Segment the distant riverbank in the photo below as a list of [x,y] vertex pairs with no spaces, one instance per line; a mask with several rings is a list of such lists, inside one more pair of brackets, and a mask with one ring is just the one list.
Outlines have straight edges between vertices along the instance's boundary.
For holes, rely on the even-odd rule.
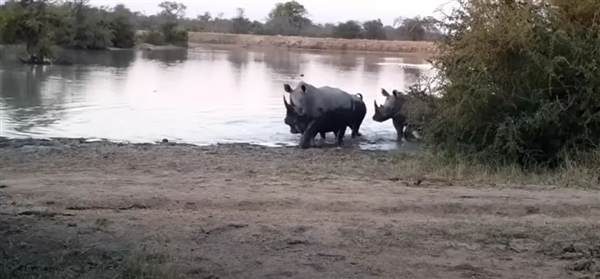
[[[429,57],[435,52],[435,46],[433,42],[421,41],[391,41],[355,39],[319,38],[292,36],[270,36],[218,33],[189,32],[189,47],[193,48],[199,45],[225,45],[247,47],[274,47],[294,49],[302,49],[328,51],[349,51],[386,52],[400,54],[408,54]],[[181,46],[167,45],[161,46],[144,43],[140,41],[136,45],[135,49],[152,50],[181,49]],[[106,50],[122,50],[124,49],[110,47]],[[139,34],[145,31],[138,31]],[[5,47],[10,45],[1,45]]]
[[389,41],[354,39],[320,38],[290,36],[270,36],[252,35],[198,32],[189,32],[189,42],[191,45],[196,44],[208,44],[235,45],[247,47],[280,47],[296,49],[328,50],[341,51],[345,50],[352,51],[394,52],[399,53],[409,53],[422,54],[428,56],[434,53],[435,46],[433,42],[419,41]]

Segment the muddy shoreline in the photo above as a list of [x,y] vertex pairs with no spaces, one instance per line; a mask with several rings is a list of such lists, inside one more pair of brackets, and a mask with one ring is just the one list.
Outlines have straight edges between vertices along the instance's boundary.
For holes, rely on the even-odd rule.
[[[223,144],[199,145],[184,143],[179,143],[165,139],[160,141],[144,143],[117,142],[104,139],[78,138],[51,137],[49,138],[12,138],[0,136],[0,148],[19,148],[27,146],[52,147],[61,148],[68,148],[72,146],[88,144],[102,146],[116,146],[147,147],[159,145],[172,146],[176,146],[205,149],[219,147],[219,146],[234,147],[267,148],[263,146],[247,143]],[[283,147],[287,149],[292,147]]]
[[102,141],[88,142],[84,139],[57,139],[49,140],[0,138],[0,263],[0,278],[205,278],[558,278],[600,278],[600,194],[596,191],[555,187],[532,187],[524,185],[495,185],[485,182],[437,179],[415,166],[409,155],[390,152],[356,150],[352,148],[318,148],[303,150],[296,147],[268,147],[243,144],[200,146],[167,142],[155,144],[131,144]]
[[[146,150],[153,148],[163,149],[170,147],[178,149],[202,152],[220,150],[228,150],[232,152],[241,151],[263,151],[270,154],[278,154],[282,155],[291,154],[297,154],[310,151],[302,150],[296,145],[283,145],[271,146],[249,143],[219,143],[203,145],[172,141],[165,139],[159,141],[142,143],[113,141],[105,139],[52,137],[48,138],[13,138],[0,136],[0,149],[5,151],[14,150],[19,153],[22,149],[38,152],[42,152],[46,150],[63,151],[93,149],[97,151],[104,148],[108,149],[123,148],[139,150]],[[316,149],[327,152],[337,152],[374,154],[399,154],[394,150],[370,150],[360,149],[353,146],[346,146],[339,149],[335,143],[327,142],[320,142],[317,147],[312,147],[313,153]],[[418,156],[412,152],[410,156]]]

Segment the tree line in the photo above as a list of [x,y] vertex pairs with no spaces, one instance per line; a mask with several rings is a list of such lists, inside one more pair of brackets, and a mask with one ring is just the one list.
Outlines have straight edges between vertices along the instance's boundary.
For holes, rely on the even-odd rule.
[[[38,0],[11,0],[0,6],[0,43],[7,44],[25,44],[30,57],[27,62],[37,64],[47,64],[46,58],[52,58],[51,48],[55,45],[71,49],[78,49],[99,50],[111,47],[130,48],[135,46],[137,25],[146,17],[130,10],[121,3],[113,7],[102,6],[98,7],[90,5],[88,0],[62,1]],[[179,21],[183,15],[183,10],[176,3],[164,2],[159,5],[162,9],[158,16],[160,20],[155,27],[160,31],[163,44],[186,45],[188,39],[186,30],[180,27]]]
[[[345,22],[320,24],[312,21],[308,18],[309,11],[303,5],[296,1],[290,1],[276,4],[263,22],[247,18],[243,8],[237,8],[237,15],[230,19],[224,19],[222,12],[215,16],[207,12],[192,19],[187,18],[182,20],[182,24],[189,31],[245,34],[268,35],[300,36],[313,37],[328,37],[352,39],[401,40],[407,40],[418,41],[439,39],[442,33],[437,29],[435,19],[429,17],[397,18],[392,26],[384,26],[380,19],[376,19],[363,22],[351,20]],[[141,29],[152,28],[156,23],[156,18],[152,16],[145,20],[140,27]]]
[[55,45],[76,49],[105,49],[111,47],[128,48],[133,47],[137,39],[136,31],[142,30],[139,40],[157,45],[170,44],[186,46],[189,31],[268,35],[285,35],[319,37],[329,37],[355,39],[433,40],[441,36],[432,18],[398,18],[392,26],[384,26],[380,19],[361,22],[351,20],[336,24],[317,24],[308,19],[308,10],[297,1],[292,1],[276,4],[263,22],[248,19],[243,8],[237,8],[237,14],[232,18],[224,18],[222,12],[215,16],[207,12],[194,18],[186,17],[187,6],[181,3],[166,1],[157,5],[162,9],[157,14],[147,15],[132,11],[122,4],[118,4],[114,7],[89,5],[89,0],[62,1],[54,0],[7,0],[0,8],[0,43],[8,44],[23,43],[27,45],[27,49],[33,60],[51,56],[50,46]]

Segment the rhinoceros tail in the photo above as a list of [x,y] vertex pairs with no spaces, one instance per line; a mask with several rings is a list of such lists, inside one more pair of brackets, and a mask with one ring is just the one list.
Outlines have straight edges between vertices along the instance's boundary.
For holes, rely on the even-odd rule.
[[355,95],[362,100],[363,100],[363,97],[361,93],[356,93]]

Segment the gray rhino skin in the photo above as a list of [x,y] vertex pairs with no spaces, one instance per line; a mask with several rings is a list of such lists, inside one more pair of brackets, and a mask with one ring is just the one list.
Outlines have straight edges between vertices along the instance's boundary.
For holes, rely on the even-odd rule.
[[[286,110],[286,116],[283,122],[290,127],[290,133],[295,134],[302,134],[306,129],[310,121],[310,120],[305,117],[301,117],[297,115],[294,109],[292,104],[289,104],[286,100],[284,96],[283,99]],[[325,131],[321,130],[319,133],[322,139],[325,139],[325,134],[328,132],[336,132],[334,131]]]
[[[354,104],[354,113],[349,126],[352,130],[351,138],[355,138],[357,136],[362,136],[359,131],[361,125],[366,115],[366,111],[367,111],[365,103],[364,103],[362,94],[357,93],[352,95]],[[305,117],[301,117],[297,115],[292,105],[288,103],[284,97],[283,99],[286,110],[286,116],[283,123],[287,124],[290,128],[290,133],[295,134],[303,133],[306,129],[310,121],[310,120]],[[325,130],[321,129],[318,133],[320,134],[322,139],[326,139],[326,132],[333,132],[337,137],[337,131],[329,130]]]
[[417,132],[418,128],[408,124],[406,115],[403,111],[407,102],[409,102],[411,97],[403,94],[397,90],[393,90],[392,94],[390,94],[384,89],[382,89],[382,94],[386,99],[385,103],[379,107],[375,100],[374,102],[375,112],[372,118],[374,121],[383,122],[392,119],[392,121],[397,133],[397,140],[400,141],[404,138],[406,139],[406,134],[409,133],[415,135],[415,137],[420,138]]
[[342,146],[345,132],[347,126],[352,126],[355,104],[355,100],[352,95],[338,88],[326,86],[321,87],[317,87],[302,81],[293,90],[289,84],[284,84],[284,91],[290,94],[290,104],[297,117],[309,122],[302,134],[300,142],[300,146],[303,150],[309,148],[314,137],[321,131],[335,131],[338,146]]

